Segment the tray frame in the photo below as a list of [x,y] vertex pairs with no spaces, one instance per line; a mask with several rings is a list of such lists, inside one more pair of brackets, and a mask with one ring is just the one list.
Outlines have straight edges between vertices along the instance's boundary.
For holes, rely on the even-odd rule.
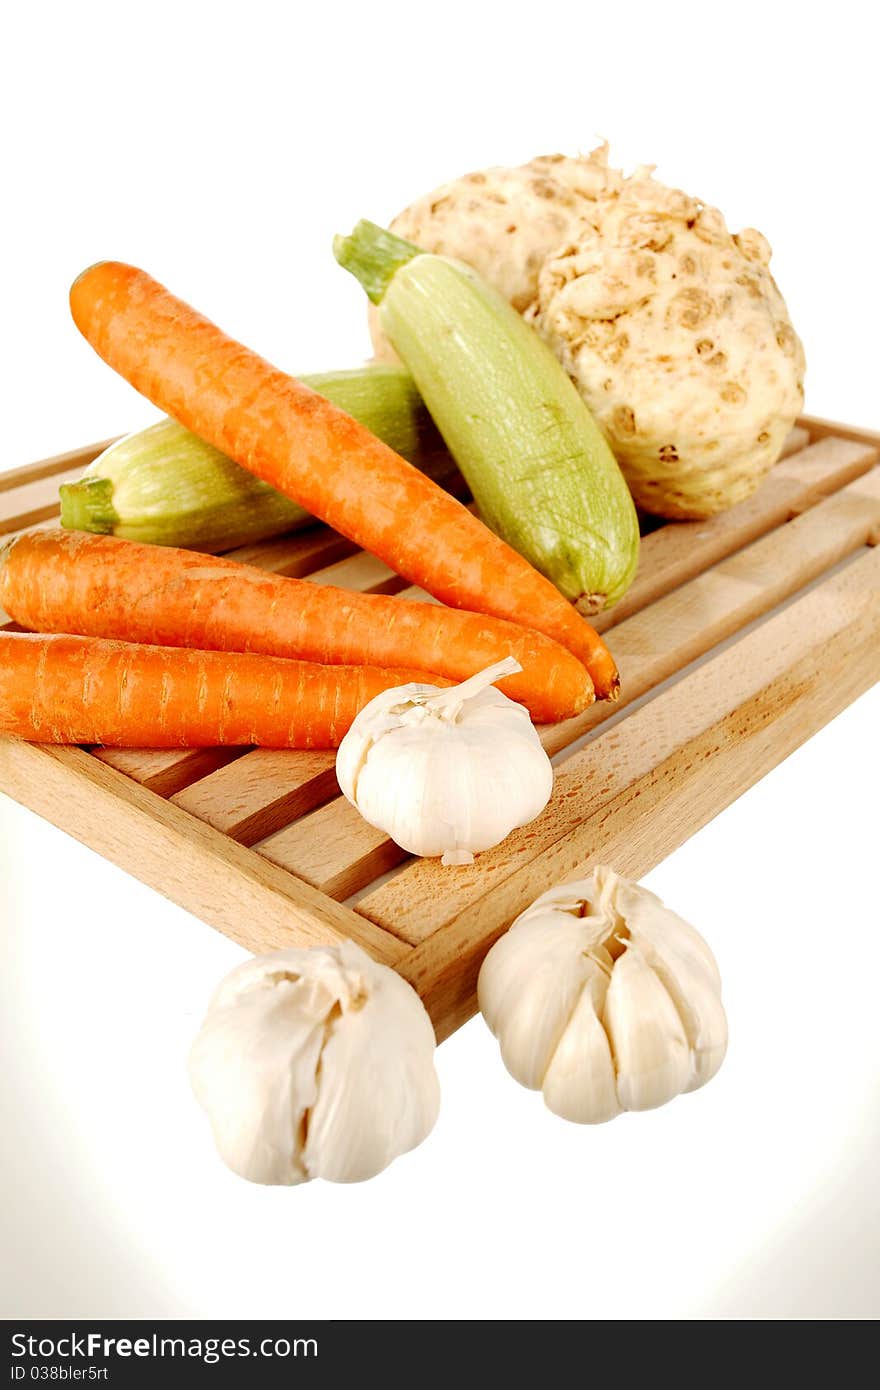
[[[631,592],[600,624],[611,629],[630,703],[617,711],[598,706],[587,716],[542,733],[558,767],[555,794],[543,816],[469,869],[444,870],[429,861],[405,862],[396,847],[361,822],[333,791],[332,754],[234,754],[227,750],[164,754],[49,747],[0,738],[0,789],[253,952],[350,937],[412,981],[443,1039],[475,1011],[475,980],[483,954],[518,912],[549,884],[583,872],[603,858],[634,878],[647,872],[880,678],[880,492],[879,433],[805,416],[792,433],[782,460],[753,499],[712,522],[662,526],[644,543],[645,561]],[[384,566],[323,526],[235,554],[285,573],[418,597]],[[109,440],[0,475],[0,533],[52,522],[60,480],[78,475]]]

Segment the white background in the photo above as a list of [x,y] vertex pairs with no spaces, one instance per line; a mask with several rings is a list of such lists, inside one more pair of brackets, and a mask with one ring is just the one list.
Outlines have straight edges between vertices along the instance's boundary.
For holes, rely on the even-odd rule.
[[[721,961],[732,1032],[730,1056],[712,1086],[663,1110],[587,1131],[564,1125],[505,1075],[489,1032],[476,1019],[438,1052],[444,1102],[436,1132],[422,1148],[364,1187],[262,1190],[237,1181],[219,1165],[184,1078],[185,1052],[214,981],[243,955],[238,948],[2,797],[0,803],[4,962],[0,973],[3,1315],[635,1318],[877,1316],[880,1266],[877,810],[879,693],[874,690],[653,873],[649,884],[705,932]],[[877,427],[876,51],[856,5],[536,4],[357,5],[76,3],[17,6],[2,41],[3,468],[146,424],[155,413],[91,354],[67,318],[66,289],[78,270],[106,256],[142,265],[279,365],[301,371],[356,364],[369,350],[360,291],[332,262],[330,238],[362,216],[385,220],[415,195],[470,168],[589,147],[603,135],[624,167],[652,160],[663,178],[722,206],[732,226],[757,224],[775,247],[774,268],[807,348],[811,412]]]

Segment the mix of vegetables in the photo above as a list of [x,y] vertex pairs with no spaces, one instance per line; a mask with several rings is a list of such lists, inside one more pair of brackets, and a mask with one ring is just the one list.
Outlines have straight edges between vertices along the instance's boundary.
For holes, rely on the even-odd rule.
[[[157,544],[181,546],[205,552],[217,552],[269,538],[307,525],[315,520],[296,500],[260,481],[220,451],[170,417],[112,444],[91,464],[81,480],[60,486],[61,518],[63,526]],[[446,484],[455,480],[455,469],[408,372],[399,366],[375,364],[357,369],[304,376],[301,381],[348,413],[384,442],[438,482]]]
[[640,534],[633,500],[612,452],[577,391],[546,346],[497,292],[458,262],[426,253],[368,222],[361,222],[350,237],[336,239],[336,258],[359,279],[378,308],[382,326],[411,371],[418,388],[490,527],[544,574],[582,612],[590,614],[609,606],[625,592],[635,574]]
[[[750,228],[732,236],[719,210],[654,179],[652,166],[639,167],[629,178],[609,165],[607,144],[585,157],[541,156],[520,167],[480,170],[423,196],[391,222],[391,231],[426,250],[461,259],[504,295],[546,341],[570,375],[611,446],[638,503],[644,510],[675,519],[706,517],[730,507],[753,491],[776,458],[803,402],[804,352],[769,268],[770,248],[762,234]],[[378,356],[393,357],[394,336],[375,313],[371,321]]]
[[619,682],[616,668],[606,645],[552,584],[457,501],[343,411],[228,336],[142,271],[117,262],[103,262],[82,273],[70,290],[73,320],[96,351],[145,396],[273,487],[298,499],[309,511],[445,603],[514,621],[554,637],[584,661],[600,697],[614,697]]
[[[585,617],[617,602],[635,576],[640,542],[635,505],[667,517],[705,517],[744,498],[775,459],[802,402],[803,353],[769,269],[768,243],[752,229],[731,237],[719,212],[655,181],[649,168],[624,179],[600,148],[587,158],[542,157],[518,168],[475,172],[416,202],[386,230],[363,221],[333,249],[368,293],[376,352],[392,363],[296,379],[273,367],[135,267],[107,261],[85,270],[70,290],[73,319],[97,353],[169,417],[105,450],[81,480],[61,487],[61,527],[21,533],[0,550],[0,604],[23,631],[0,631],[0,732],[31,741],[146,747],[249,746],[337,749],[338,783],[352,806],[409,852],[463,866],[542,813],[553,791],[553,771],[532,721],[562,721],[619,692],[614,656]],[[359,1181],[422,1141],[439,1105],[430,1022],[414,990],[348,943],[257,958],[233,973],[217,992],[191,1056],[191,1079],[228,1165],[254,1182]],[[728,1038],[716,963],[702,937],[643,890],[605,869],[539,897],[486,956],[479,982],[480,1003],[510,1071],[561,1116],[586,1124],[657,1105],[706,1083],[722,1063]],[[440,602],[343,591],[258,570],[217,553],[319,521],[325,522]]]

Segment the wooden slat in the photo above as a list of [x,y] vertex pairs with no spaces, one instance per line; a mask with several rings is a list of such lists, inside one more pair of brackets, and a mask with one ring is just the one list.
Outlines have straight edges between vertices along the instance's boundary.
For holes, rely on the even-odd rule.
[[751,498],[709,520],[669,524],[642,539],[639,572],[627,593],[614,608],[591,619],[597,630],[604,632],[671,589],[792,518],[872,467],[879,455],[875,445],[829,437],[798,452],[778,464]]
[[143,750],[106,748],[93,750],[92,756],[157,794],[168,797],[243,755],[243,750],[235,748],[177,749]]
[[343,900],[405,858],[406,854],[381,831],[369,825],[347,801],[338,796],[335,801],[259,843],[255,850],[273,862],[302,878],[334,899]]
[[876,430],[850,426],[842,423],[814,416],[806,415],[799,420],[798,427],[806,430],[811,438],[819,440],[831,436],[861,442],[869,442],[880,448],[880,431]]
[[77,748],[51,748],[2,737],[0,741],[0,786],[17,800],[252,951],[276,950],[286,945],[310,945],[348,937],[359,942],[378,959],[394,965],[404,950],[394,937],[201,822]]
[[[615,630],[614,650],[621,672],[621,698],[617,705],[598,704],[579,717],[541,730],[542,741],[550,754],[558,752],[578,738],[797,591],[867,542],[880,522],[880,467],[813,509],[634,615]],[[354,814],[349,804],[339,797],[316,814],[278,833],[258,849],[280,864],[339,898],[358,892],[376,876],[407,857],[393,843]],[[441,898],[413,925],[398,910],[395,883],[379,890],[381,921],[408,940],[421,940],[441,923],[447,906]],[[370,913],[376,910],[372,896],[360,905]],[[382,894],[394,899],[394,909],[382,906]]]
[[410,601],[414,601],[426,603],[440,603],[441,601],[429,594],[424,590],[417,586],[408,586],[398,592],[398,597]]
[[351,557],[307,574],[305,578],[310,582],[330,585],[356,591],[384,594],[394,594],[405,586],[405,581],[378,558],[367,552],[360,551]]
[[291,535],[230,550],[226,557],[239,562],[253,565],[271,572],[292,577],[304,577],[315,570],[354,554],[358,549],[356,545],[328,527],[316,524]]
[[297,752],[258,749],[171,796],[172,800],[179,806],[243,844],[251,845],[298,817],[302,816],[338,793],[334,752]]
[[813,508],[662,597],[614,627],[610,641],[621,672],[621,696],[616,708],[600,703],[574,719],[542,729],[542,740],[549,753],[555,754],[589,730],[794,593],[857,548],[871,542],[880,518],[880,469],[876,468]]
[[8,490],[0,491],[0,535],[19,530],[38,522],[57,516],[59,511],[58,487],[63,483],[76,480],[81,476],[82,467],[78,465],[73,468],[30,481]]
[[25,465],[0,473],[0,493],[51,475],[63,474],[78,469],[83,470],[119,437],[115,437],[88,446],[84,446],[43,460]]
[[[560,774],[551,807],[537,823],[512,838],[477,875],[470,868],[453,871],[472,880],[459,912],[397,966],[420,993],[442,1039],[474,1012],[476,975],[485,952],[513,917],[549,885],[584,873],[596,862],[611,862],[624,874],[640,878],[880,678],[880,552],[873,550],[825,582],[574,756]],[[406,921],[414,922],[444,890],[438,867],[423,861],[394,880]]]
[[811,443],[812,437],[808,428],[802,425],[796,425],[792,429],[784,442],[779,456],[780,460],[789,457]]

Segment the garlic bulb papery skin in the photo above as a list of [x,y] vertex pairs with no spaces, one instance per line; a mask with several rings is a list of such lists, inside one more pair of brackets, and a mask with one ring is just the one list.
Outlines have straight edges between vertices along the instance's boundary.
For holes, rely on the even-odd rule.
[[231,972],[219,985],[190,1053],[189,1070],[193,1091],[209,1118],[220,1157],[235,1173],[257,1184],[295,1185],[317,1177],[343,1183],[366,1180],[427,1138],[439,1111],[439,1085],[434,1066],[435,1036],[430,1019],[414,989],[393,970],[376,962],[352,941],[330,946],[284,950],[253,958]]
[[553,768],[526,710],[493,687],[493,682],[522,668],[513,658],[507,658],[458,685],[446,688],[414,683],[383,692],[364,707],[341,742],[335,767],[342,792],[370,824],[386,832],[401,848],[423,857],[442,857],[443,865],[472,864],[474,854],[497,845],[514,829],[532,821],[547,805],[553,786]]
[[549,1110],[578,1123],[601,1123],[627,1110],[648,1110],[707,1083],[720,1068],[727,1048],[727,1025],[717,964],[704,939],[653,894],[607,867],[597,867],[588,879],[553,888],[523,912],[485,957],[478,981],[479,1006],[490,1029],[499,1040],[504,1064],[517,1081],[532,1089],[541,1089]]

